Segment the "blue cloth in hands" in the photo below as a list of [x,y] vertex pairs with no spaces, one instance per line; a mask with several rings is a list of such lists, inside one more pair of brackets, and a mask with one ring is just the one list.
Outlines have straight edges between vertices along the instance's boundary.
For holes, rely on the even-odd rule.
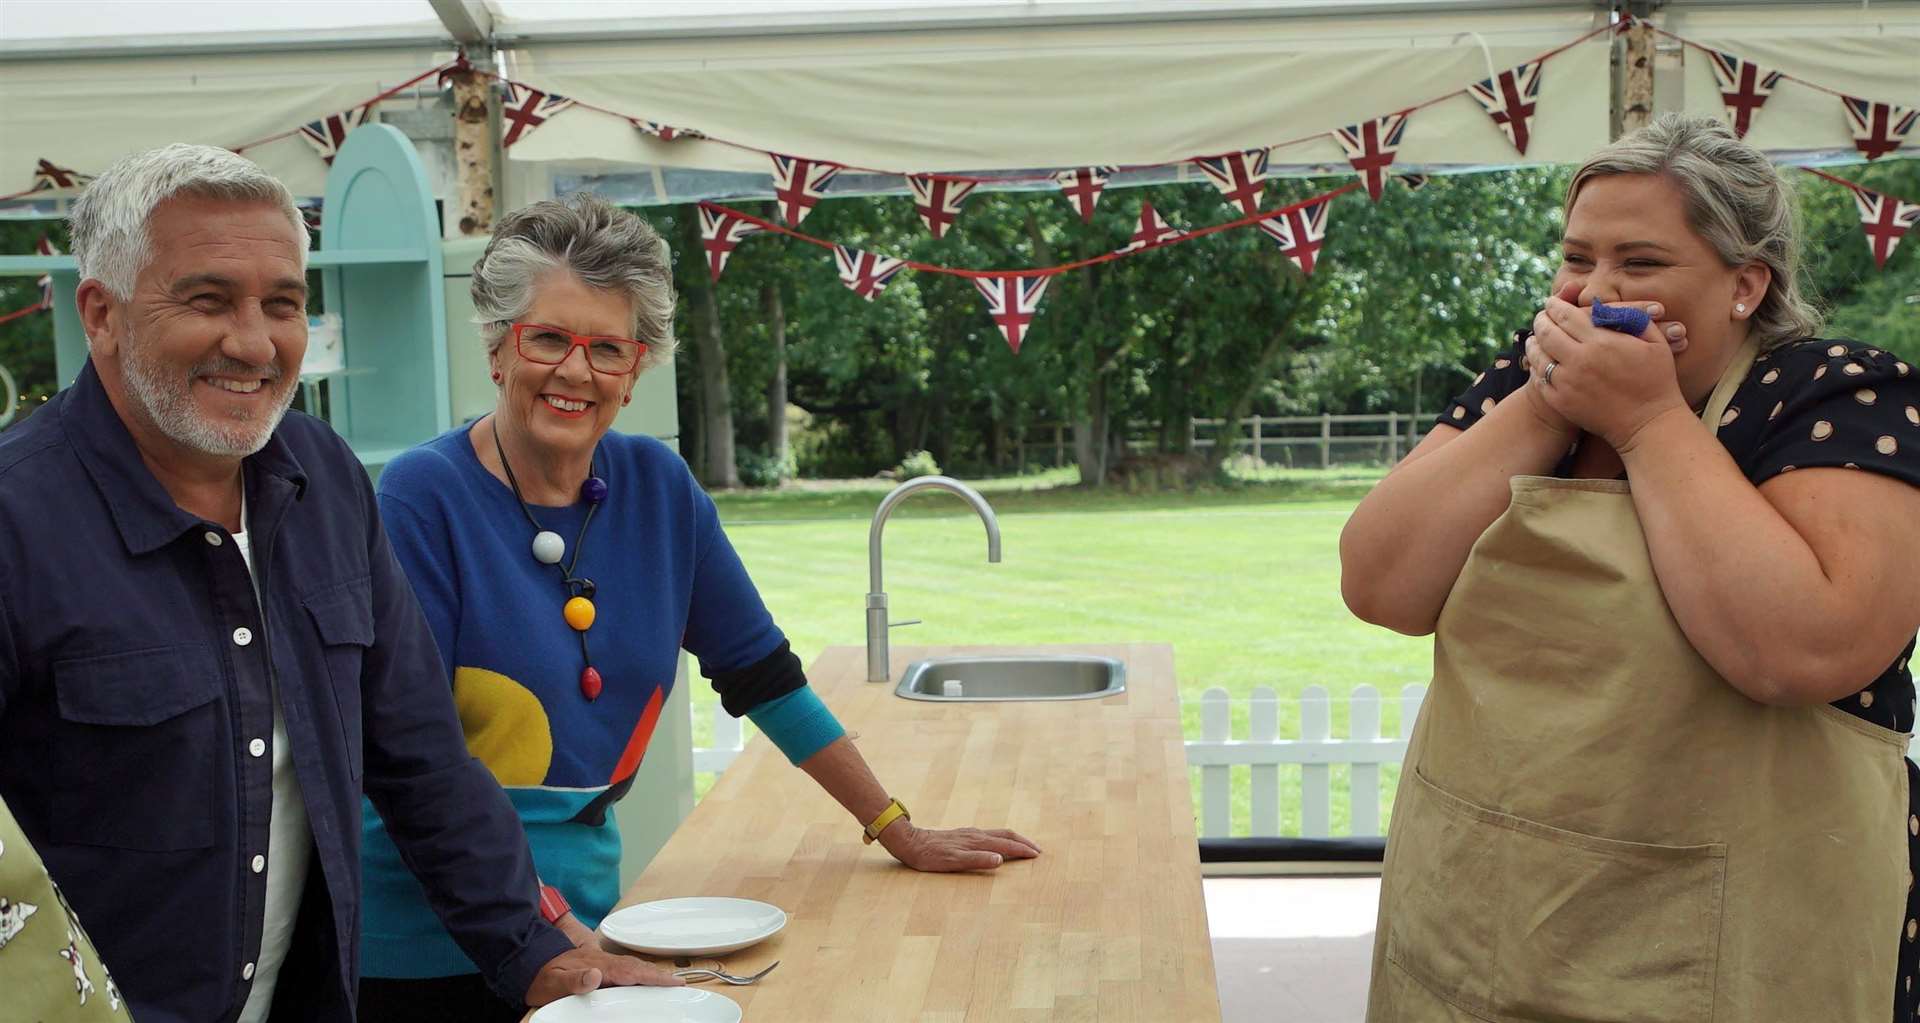
[[1594,325],[1619,332],[1637,336],[1643,333],[1651,323],[1651,317],[1644,311],[1638,308],[1625,306],[1609,306],[1597,300],[1591,306],[1591,320]]

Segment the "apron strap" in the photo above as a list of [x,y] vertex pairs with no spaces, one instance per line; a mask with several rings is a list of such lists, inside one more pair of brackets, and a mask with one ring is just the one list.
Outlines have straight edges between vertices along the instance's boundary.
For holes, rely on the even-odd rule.
[[1746,378],[1758,356],[1758,342],[1750,338],[1735,354],[1716,385],[1702,414],[1702,419],[1712,435],[1717,435],[1721,420],[1735,393]]

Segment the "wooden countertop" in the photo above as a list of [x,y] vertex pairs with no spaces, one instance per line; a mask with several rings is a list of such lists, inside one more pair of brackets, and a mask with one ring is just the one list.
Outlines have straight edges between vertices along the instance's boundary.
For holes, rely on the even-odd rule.
[[945,704],[899,699],[889,684],[865,684],[863,649],[831,647],[809,669],[810,682],[855,738],[879,778],[927,826],[1012,827],[1043,848],[1039,860],[1010,862],[994,873],[921,875],[898,864],[877,844],[866,847],[848,814],[758,735],[681,826],[620,903],[694,895],[750,897],[780,906],[791,918],[784,932],[762,944],[724,958],[730,971],[746,974],[778,959],[782,966],[754,988],[703,984],[741,1003],[749,1023],[1068,1021],[1195,1023],[1220,1020],[1171,648],[1154,644],[1033,647],[893,647],[893,679],[913,660],[951,654],[1084,653],[1115,657],[1127,664],[1127,690],[1102,700]]

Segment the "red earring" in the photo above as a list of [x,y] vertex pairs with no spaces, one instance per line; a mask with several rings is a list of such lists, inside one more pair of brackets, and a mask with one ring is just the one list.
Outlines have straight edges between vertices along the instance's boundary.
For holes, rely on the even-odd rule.
[[496,371],[497,372],[492,373],[492,380],[497,384],[501,383],[503,378],[501,373]]
[[623,397],[623,406],[630,405],[632,400],[631,391]]

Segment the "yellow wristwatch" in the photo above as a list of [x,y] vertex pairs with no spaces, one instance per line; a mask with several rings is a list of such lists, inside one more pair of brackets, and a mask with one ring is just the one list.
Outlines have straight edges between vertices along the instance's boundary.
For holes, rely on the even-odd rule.
[[885,829],[898,819],[911,819],[910,811],[897,799],[891,799],[888,807],[884,810],[870,823],[865,826],[862,844],[872,844]]

